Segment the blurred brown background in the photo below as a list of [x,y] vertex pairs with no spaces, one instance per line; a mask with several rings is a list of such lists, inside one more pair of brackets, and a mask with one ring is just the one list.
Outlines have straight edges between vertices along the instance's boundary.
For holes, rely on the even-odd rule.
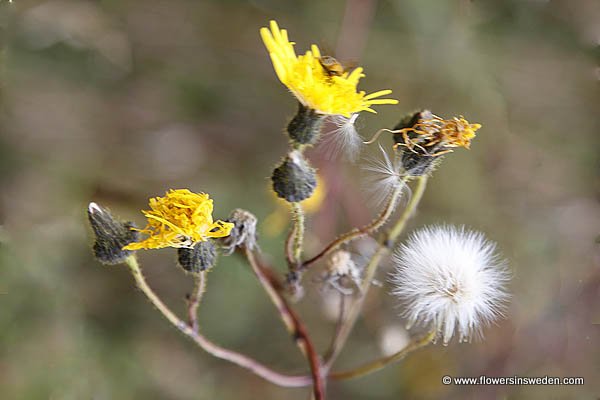
[[[269,174],[288,144],[281,130],[295,111],[295,102],[276,78],[257,32],[273,18],[288,30],[301,52],[314,42],[336,51],[338,58],[364,66],[367,74],[360,87],[366,91],[391,88],[400,105],[378,107],[379,115],[361,115],[358,125],[365,138],[379,128],[393,126],[403,113],[425,106],[444,116],[460,114],[484,125],[470,151],[456,151],[434,174],[419,213],[408,229],[436,222],[464,224],[487,233],[510,261],[514,277],[508,319],[487,330],[485,342],[432,346],[383,371],[355,381],[330,384],[331,399],[597,399],[600,395],[600,275],[599,82],[600,4],[597,0],[427,1],[205,1],[159,0],[50,1],[4,0],[0,2],[0,33],[2,38],[0,168],[0,397],[7,399],[307,399],[306,389],[280,389],[237,367],[209,357],[167,324],[135,288],[124,267],[103,267],[92,258],[85,209],[92,199],[139,224],[148,199],[174,187],[209,192],[215,199],[217,217],[224,218],[233,207],[244,207],[263,220],[278,207],[267,192]],[[201,311],[202,326],[208,337],[288,372],[304,372],[305,366],[245,263],[231,256],[215,267]],[[310,221],[309,254],[337,232],[368,220],[374,210],[365,205],[356,175],[359,167],[325,159],[318,150],[310,154],[326,178],[327,200]],[[374,355],[403,330],[386,286],[375,290],[338,365],[348,367]],[[141,260],[152,286],[179,312],[191,283],[173,265],[173,249],[141,253]],[[482,376],[585,376],[585,386],[454,387],[441,385],[441,376]],[[321,349],[326,347],[333,325],[324,312],[319,291],[312,287],[299,308]],[[282,234],[268,235],[262,225],[261,246],[282,269]],[[384,265],[378,279],[386,280]]]

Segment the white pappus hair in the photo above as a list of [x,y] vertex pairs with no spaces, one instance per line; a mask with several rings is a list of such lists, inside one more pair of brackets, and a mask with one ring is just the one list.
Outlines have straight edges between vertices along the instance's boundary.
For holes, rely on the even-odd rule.
[[402,316],[408,318],[408,328],[416,324],[436,331],[446,345],[457,330],[460,342],[471,340],[473,336],[481,336],[481,329],[504,315],[509,296],[506,290],[506,285],[510,278],[506,261],[497,256],[495,243],[488,241],[482,233],[467,230],[463,227],[441,226],[430,226],[422,229],[411,235],[407,242],[399,247],[393,256],[395,267],[390,279],[394,285],[393,293],[400,301],[403,308]]
[[359,114],[357,113],[351,115],[349,118],[342,115],[332,115],[328,117],[328,121],[333,125],[333,129],[325,132],[323,141],[324,149],[326,156],[330,159],[334,159],[343,154],[346,159],[351,162],[355,162],[360,152],[363,140],[357,131],[355,124]]
[[391,158],[380,144],[379,148],[382,154],[382,158],[368,158],[362,169],[367,172],[363,185],[364,189],[369,195],[369,201],[374,207],[379,208],[395,189],[399,187],[407,191],[409,198],[411,194],[410,189],[404,179],[403,171],[400,159],[394,154]]

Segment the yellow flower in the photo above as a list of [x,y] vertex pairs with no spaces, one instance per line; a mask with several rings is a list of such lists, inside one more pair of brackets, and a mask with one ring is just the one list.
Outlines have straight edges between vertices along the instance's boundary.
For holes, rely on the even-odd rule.
[[146,240],[129,244],[123,248],[124,250],[155,249],[167,247],[190,248],[195,244],[212,238],[227,237],[234,226],[232,223],[221,221],[214,222],[212,217],[213,201],[208,194],[191,192],[187,189],[170,189],[164,197],[151,198],[149,202],[150,210],[142,211],[148,220],[146,228],[139,231],[150,236]]
[[364,91],[357,92],[357,85],[360,78],[364,77],[363,69],[359,67],[350,72],[343,72],[338,75],[329,73],[322,64],[320,51],[316,45],[312,45],[310,50],[303,55],[297,56],[294,49],[294,43],[288,40],[287,31],[279,28],[275,21],[270,21],[270,29],[265,27],[261,28],[260,33],[263,41],[269,53],[276,73],[283,84],[288,87],[291,91],[302,104],[322,114],[341,115],[348,117],[352,114],[362,111],[376,112],[370,107],[379,104],[398,104],[396,99],[383,99],[379,97],[392,93],[392,90],[382,90],[366,95]]
[[404,146],[413,151],[417,148],[431,156],[438,156],[452,151],[451,148],[462,147],[469,149],[471,140],[476,136],[475,132],[481,128],[482,124],[471,124],[462,116],[446,120],[435,115],[431,118],[425,119],[419,119],[418,123],[411,127],[402,129],[398,132],[403,136],[404,141],[400,145]]

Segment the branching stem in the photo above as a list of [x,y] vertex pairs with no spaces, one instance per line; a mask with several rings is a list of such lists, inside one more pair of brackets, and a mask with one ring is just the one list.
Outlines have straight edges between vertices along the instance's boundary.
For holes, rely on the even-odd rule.
[[334,372],[329,375],[332,379],[337,380],[352,379],[364,376],[380,370],[389,365],[402,359],[412,352],[425,346],[431,343],[435,337],[436,333],[437,332],[433,331],[423,337],[412,341],[405,347],[401,350],[389,356],[378,359],[375,360],[353,369],[339,372]]
[[315,262],[331,253],[344,244],[372,233],[385,224],[392,214],[400,197],[405,184],[408,178],[404,178],[394,189],[388,200],[387,204],[381,213],[369,224],[361,228],[356,228],[340,236],[326,246],[323,250],[313,257],[303,262],[300,269],[305,269]]
[[130,256],[126,261],[138,287],[163,316],[182,333],[193,340],[198,346],[215,357],[228,361],[248,370],[268,381],[276,385],[284,387],[304,387],[310,385],[313,381],[310,376],[295,376],[282,374],[273,370],[268,367],[249,357],[231,350],[222,347],[212,342],[199,333],[194,331],[192,327],[179,318],[169,309],[149,286],[145,279],[135,256]]
[[304,325],[298,316],[278,290],[274,286],[273,282],[271,282],[270,275],[265,273],[264,267],[260,264],[255,255],[251,250],[244,248],[245,254],[253,270],[267,293],[278,310],[282,320],[291,336],[307,359],[309,363],[312,377],[315,400],[322,400],[325,398],[324,383],[324,375],[322,368],[321,360],[312,342]]
[[347,315],[325,358],[325,371],[329,371],[345,344],[361,311],[372,281],[374,277],[380,262],[383,257],[395,243],[398,237],[402,232],[408,220],[414,213],[424,193],[428,177],[426,174],[418,178],[415,192],[398,220],[390,230],[380,239],[378,248],[365,269],[363,279],[359,296],[355,299],[346,315]]

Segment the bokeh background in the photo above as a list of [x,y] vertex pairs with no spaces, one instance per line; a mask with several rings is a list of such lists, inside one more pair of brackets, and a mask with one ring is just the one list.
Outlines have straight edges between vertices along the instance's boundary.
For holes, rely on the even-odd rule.
[[[407,231],[429,223],[463,224],[482,231],[496,241],[512,267],[512,299],[507,318],[488,330],[484,342],[432,346],[383,371],[354,381],[333,383],[328,387],[331,399],[596,399],[600,394],[600,186],[599,83],[600,3],[595,0],[420,1],[416,0],[243,1],[126,0],[74,1],[0,0],[1,57],[0,225],[0,398],[9,399],[307,399],[306,389],[280,389],[237,367],[206,355],[167,323],[135,289],[125,267],[104,267],[92,258],[85,210],[92,200],[141,225],[148,197],[161,195],[170,187],[209,192],[215,199],[217,217],[223,218],[235,207],[247,208],[261,219],[261,246],[271,262],[283,271],[282,248],[286,213],[268,192],[269,172],[288,147],[282,130],[295,111],[295,102],[276,78],[257,31],[273,18],[289,30],[300,51],[315,41],[343,61],[365,66],[364,91],[392,88],[400,105],[378,107],[379,115],[361,115],[357,126],[366,138],[379,128],[393,126],[402,114],[425,106],[444,116],[461,114],[484,125],[470,151],[456,151],[436,170],[418,214]],[[306,367],[246,264],[235,256],[224,258],[210,275],[208,292],[201,309],[201,324],[207,336],[285,371],[301,373]],[[308,253],[339,232],[367,221],[376,210],[367,204],[359,166],[327,158],[318,146],[310,155],[325,181],[326,199],[309,219]],[[370,294],[364,314],[337,366],[349,367],[401,344],[407,336],[385,284]],[[175,310],[182,312],[190,282],[175,266],[173,249],[139,254],[150,283]],[[584,376],[585,386],[454,387],[441,385],[441,376],[482,376]],[[298,305],[320,349],[326,348],[333,326],[330,301],[309,284],[305,300]],[[377,278],[386,282],[387,263]],[[375,156],[378,150],[369,147],[363,154]]]

